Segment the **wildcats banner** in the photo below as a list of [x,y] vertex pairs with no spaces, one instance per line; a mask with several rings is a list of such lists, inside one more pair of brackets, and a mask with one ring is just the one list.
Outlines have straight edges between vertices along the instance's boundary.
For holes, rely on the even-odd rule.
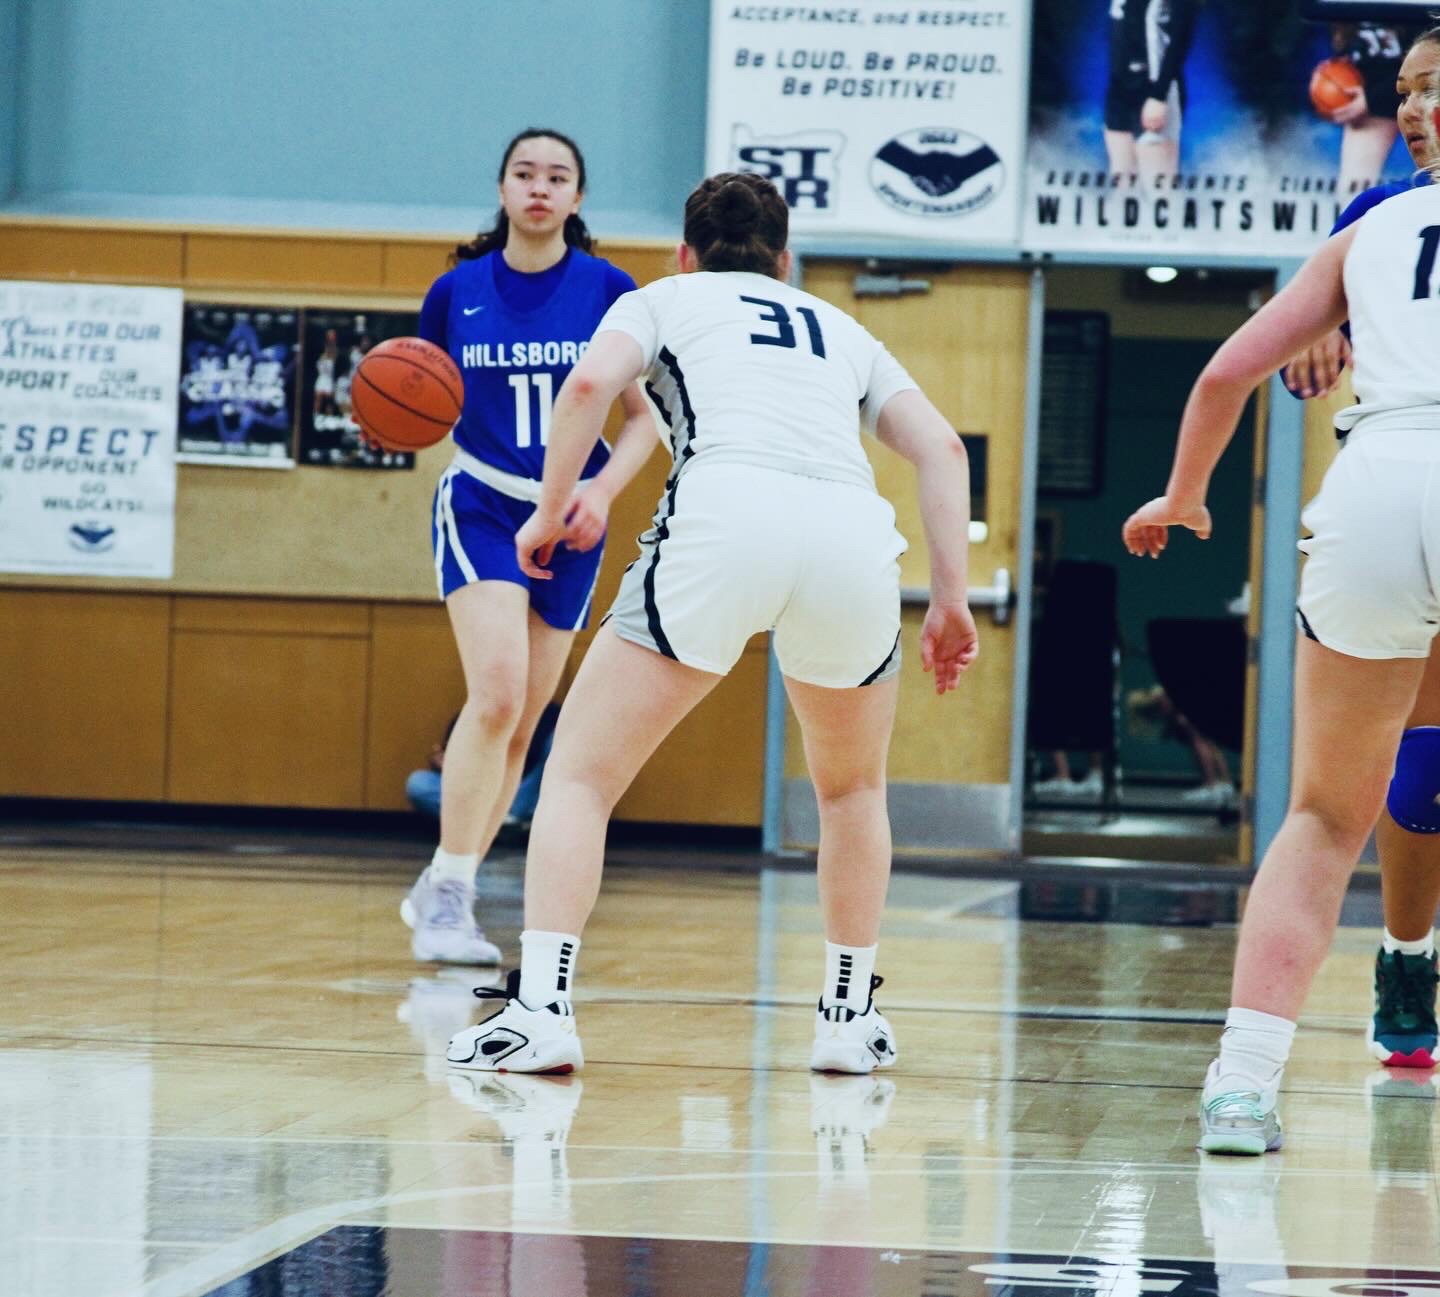
[[0,281],[0,571],[33,573],[118,576],[166,579],[173,575],[176,390],[183,295],[174,289]]
[[870,0],[849,4],[759,4],[712,0],[707,171],[752,170],[772,179],[792,208],[792,231],[800,236],[991,245],[1017,240],[1024,136],[1024,80],[1030,0],[932,0],[928,3]]
[[1024,238],[1027,246],[1049,251],[1170,250],[1222,254],[1304,255],[1328,232],[1337,215],[1361,191],[1383,181],[1410,179],[1415,169],[1397,127],[1397,79],[1407,44],[1420,28],[1369,22],[1305,22],[1291,0],[1035,0],[1030,132]]

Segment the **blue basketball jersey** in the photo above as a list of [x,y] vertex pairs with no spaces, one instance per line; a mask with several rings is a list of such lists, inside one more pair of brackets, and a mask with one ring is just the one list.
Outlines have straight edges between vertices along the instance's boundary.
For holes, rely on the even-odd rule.
[[[506,266],[499,251],[461,263],[434,282],[422,309],[419,335],[447,350],[464,376],[464,410],[453,435],[460,448],[500,470],[530,479],[541,479],[554,399],[611,303],[635,286],[630,277],[604,260],[571,248],[561,263],[539,274],[521,274]],[[609,449],[600,441],[588,461],[582,476],[594,476],[608,459]]]

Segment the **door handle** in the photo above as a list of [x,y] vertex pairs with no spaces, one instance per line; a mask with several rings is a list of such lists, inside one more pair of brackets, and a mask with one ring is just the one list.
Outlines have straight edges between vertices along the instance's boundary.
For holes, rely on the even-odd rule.
[[[970,586],[967,593],[969,606],[973,609],[990,609],[995,624],[1002,625],[1008,624],[1015,599],[1011,576],[1008,569],[1000,568],[995,571],[992,584],[988,586]],[[930,602],[930,590],[923,587],[901,587],[901,601],[903,606],[924,606]]]

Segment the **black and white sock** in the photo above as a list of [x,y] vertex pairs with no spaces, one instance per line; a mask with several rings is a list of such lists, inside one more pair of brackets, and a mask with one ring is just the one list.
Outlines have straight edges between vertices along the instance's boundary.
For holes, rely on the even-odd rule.
[[520,1002],[528,1008],[539,1009],[560,1003],[566,1013],[570,1012],[575,963],[581,939],[576,935],[536,930],[524,930],[521,935],[521,959]]
[[822,1012],[849,1010],[856,1014],[863,1014],[869,1004],[871,982],[878,946],[852,947],[826,941],[825,945],[826,955],[825,977],[820,1002]]

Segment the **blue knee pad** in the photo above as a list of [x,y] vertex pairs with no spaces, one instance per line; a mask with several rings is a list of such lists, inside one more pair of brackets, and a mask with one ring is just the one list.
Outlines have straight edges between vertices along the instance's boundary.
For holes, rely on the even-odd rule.
[[1440,805],[1436,802],[1440,793],[1440,726],[1425,726],[1407,729],[1402,736],[1397,755],[1395,770],[1387,795],[1387,809],[1397,825],[1410,832],[1420,834],[1440,834]]

